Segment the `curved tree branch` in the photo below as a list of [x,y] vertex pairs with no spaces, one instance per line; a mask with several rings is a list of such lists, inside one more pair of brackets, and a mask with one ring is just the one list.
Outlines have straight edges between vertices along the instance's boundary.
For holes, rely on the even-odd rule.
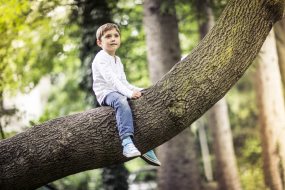
[[[198,118],[221,98],[225,95],[228,90],[236,83],[253,61],[260,49],[274,22],[284,16],[284,0],[231,0],[228,4],[214,28],[210,32],[192,52],[192,53],[179,63],[157,83],[146,91],[140,99],[131,101],[135,123],[135,138],[137,146],[143,153],[167,141],[182,131]],[[80,113],[55,119],[33,127],[26,131],[8,139],[0,141],[0,189],[34,189],[55,180],[74,173],[127,161],[122,155],[119,137],[116,130],[114,112],[111,108],[103,107]]]

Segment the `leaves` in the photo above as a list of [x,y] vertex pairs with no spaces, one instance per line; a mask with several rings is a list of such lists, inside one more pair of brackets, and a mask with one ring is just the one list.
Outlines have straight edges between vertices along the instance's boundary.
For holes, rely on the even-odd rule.
[[77,32],[78,28],[74,25],[67,25],[69,24],[66,20],[69,14],[70,7],[57,5],[57,1],[45,2],[47,1],[14,1],[5,1],[0,9],[1,15],[0,21],[1,29],[1,34],[4,40],[0,42],[0,55],[1,61],[0,65],[1,73],[1,83],[0,90],[3,91],[4,89],[13,92],[17,90],[28,91],[35,86],[42,76],[48,73],[56,72],[60,72],[66,69],[66,64],[71,63],[66,61],[72,57],[76,60],[77,56],[75,51],[77,42],[75,38],[71,40],[70,35]]

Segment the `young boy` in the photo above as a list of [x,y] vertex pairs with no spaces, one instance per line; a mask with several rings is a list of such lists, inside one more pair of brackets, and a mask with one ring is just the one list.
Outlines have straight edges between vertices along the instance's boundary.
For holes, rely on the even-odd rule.
[[116,112],[116,120],[120,138],[122,141],[123,151],[123,155],[129,158],[140,156],[149,163],[153,165],[160,166],[161,164],[152,150],[141,156],[140,152],[135,146],[132,139],[133,139],[134,130],[132,113],[129,105],[127,99],[137,99],[142,96],[141,89],[128,83],[124,71],[123,66],[119,57],[115,55],[116,51],[120,46],[120,31],[117,25],[111,23],[107,23],[98,28],[96,33],[97,43],[102,49],[95,57],[92,64],[93,84],[93,89],[100,105],[105,106],[110,106],[114,108]]

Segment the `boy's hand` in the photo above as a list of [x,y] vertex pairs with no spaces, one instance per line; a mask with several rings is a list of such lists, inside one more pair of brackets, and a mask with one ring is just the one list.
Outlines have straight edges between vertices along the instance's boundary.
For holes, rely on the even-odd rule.
[[137,99],[142,96],[142,93],[139,91],[133,91],[132,97],[130,98],[134,99]]

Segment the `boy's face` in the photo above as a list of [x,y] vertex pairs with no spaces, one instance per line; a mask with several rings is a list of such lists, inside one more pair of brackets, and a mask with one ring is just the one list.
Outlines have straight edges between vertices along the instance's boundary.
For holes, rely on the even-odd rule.
[[114,56],[116,51],[120,46],[120,35],[115,28],[110,30],[106,31],[103,35],[100,40],[97,40],[97,42],[98,46],[99,46],[109,54],[113,56],[113,54]]

